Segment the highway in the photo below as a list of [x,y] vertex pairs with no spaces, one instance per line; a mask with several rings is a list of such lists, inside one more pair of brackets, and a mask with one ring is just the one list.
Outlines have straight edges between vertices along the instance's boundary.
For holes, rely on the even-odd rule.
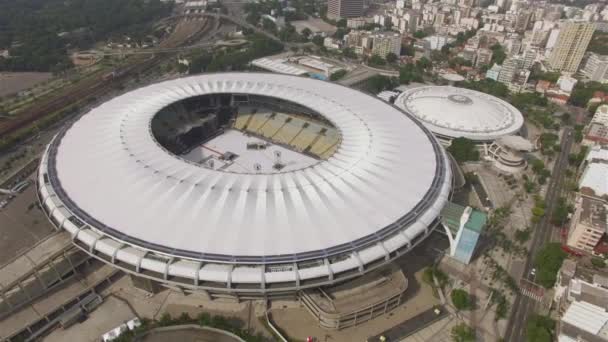
[[[534,278],[530,273],[534,263],[534,259],[539,250],[551,239],[553,227],[550,223],[550,217],[556,205],[557,199],[560,197],[563,180],[563,173],[568,167],[568,157],[572,144],[573,135],[571,127],[566,127],[563,132],[561,142],[561,150],[554,165],[553,171],[548,186],[545,199],[546,203],[546,213],[535,227],[535,232],[525,265],[522,277],[534,283]],[[539,303],[536,300],[518,293],[513,304],[510,318],[505,335],[505,340],[516,342],[525,341],[526,325],[529,318],[536,312]]]

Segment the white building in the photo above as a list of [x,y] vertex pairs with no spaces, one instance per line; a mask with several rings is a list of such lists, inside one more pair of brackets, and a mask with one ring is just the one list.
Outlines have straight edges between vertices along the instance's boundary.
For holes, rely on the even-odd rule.
[[491,80],[497,81],[501,71],[502,67],[501,65],[495,64],[491,67],[491,68],[487,70],[486,74],[486,78],[493,79]]
[[604,82],[608,81],[608,55],[601,55],[594,53],[589,53],[587,60],[584,67],[583,66],[582,72],[586,77],[593,81]]
[[450,141],[454,138],[464,137],[477,142],[492,142],[501,137],[518,133],[523,124],[524,120],[521,112],[505,101],[487,94],[467,89],[449,86],[422,86],[406,90],[395,100],[395,105],[412,114],[436,135],[441,141]]
[[572,77],[563,75],[558,79],[557,84],[561,91],[568,93],[571,93],[578,80]]
[[451,43],[455,41],[455,39],[450,37],[446,35],[434,35],[426,37],[425,36],[424,40],[428,45],[428,47],[432,50],[439,50],[445,45],[449,43]]
[[389,32],[383,33],[374,33],[373,38],[372,54],[378,55],[384,58],[390,53],[392,53],[398,56],[400,55],[401,45],[401,35],[397,33]]

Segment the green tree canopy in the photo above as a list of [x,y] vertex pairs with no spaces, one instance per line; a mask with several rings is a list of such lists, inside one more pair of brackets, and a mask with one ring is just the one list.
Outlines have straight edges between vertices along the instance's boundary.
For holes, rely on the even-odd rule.
[[388,53],[385,58],[388,63],[394,63],[398,60],[398,56],[396,54],[391,52],[392,53]]
[[561,243],[548,243],[537,253],[535,260],[536,270],[537,268],[536,277],[536,282],[538,283],[546,288],[551,288],[555,283],[557,277],[557,273],[567,255],[561,248]]
[[324,37],[323,37],[319,35],[316,35],[312,37],[312,41],[315,45],[319,46],[323,46],[324,44]]
[[534,315],[530,317],[527,323],[526,336],[528,342],[549,342],[553,341],[553,334],[555,327],[555,322],[551,318],[544,316],[538,315]]
[[479,152],[476,148],[476,146],[473,141],[463,137],[459,137],[452,140],[451,144],[447,149],[458,162],[475,161],[479,160],[480,156]]
[[452,328],[451,333],[452,340],[455,342],[474,342],[476,338],[474,329],[463,323],[460,324],[456,325]]
[[170,14],[172,7],[172,3],[155,0],[74,0],[69,1],[57,0],[21,0],[19,1],[0,1],[0,50],[9,49],[11,58],[0,57],[0,71],[59,71],[73,66],[67,55],[67,47],[83,49],[92,47],[97,41],[108,38],[129,36],[132,42],[147,42],[151,34],[155,33],[151,26],[154,21]]
[[493,53],[490,64],[494,64],[495,63],[501,65],[506,58],[506,53],[504,52],[504,48],[498,42],[490,47]]
[[454,289],[451,293],[451,297],[453,305],[459,310],[466,310],[471,309],[472,305],[471,300],[469,293],[462,289]]
[[475,90],[482,92],[499,97],[505,98],[509,95],[509,91],[506,85],[487,78],[480,81],[468,81],[460,82],[459,85],[465,88]]
[[369,64],[373,66],[382,66],[386,64],[386,60],[380,56],[376,54],[373,54],[369,60]]

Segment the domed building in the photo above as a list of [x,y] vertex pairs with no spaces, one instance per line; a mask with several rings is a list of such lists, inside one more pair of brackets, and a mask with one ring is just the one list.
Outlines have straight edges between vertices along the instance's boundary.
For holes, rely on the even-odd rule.
[[[518,135],[524,123],[524,119],[520,111],[510,104],[503,100],[491,95],[468,89],[451,86],[422,86],[409,89],[401,93],[395,101],[396,106],[412,114],[426,126],[441,142],[445,146],[449,146],[454,138],[464,138],[474,141],[485,158],[491,159],[497,162],[508,161],[509,165],[507,169],[511,171],[525,167],[525,161],[519,152],[510,148],[508,144],[501,144],[500,140],[506,137]],[[500,145],[500,152],[495,151]],[[511,154],[507,159],[505,153]],[[506,158],[496,158],[500,155]]]

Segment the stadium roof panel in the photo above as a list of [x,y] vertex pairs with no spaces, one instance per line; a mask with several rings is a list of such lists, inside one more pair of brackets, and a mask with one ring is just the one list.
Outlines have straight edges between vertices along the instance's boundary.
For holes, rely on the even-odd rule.
[[402,93],[395,101],[395,105],[411,113],[424,123],[430,130],[439,135],[451,138],[463,137],[478,141],[492,141],[502,136],[517,133],[524,123],[522,114],[514,107],[508,103],[496,97],[480,92],[467,89],[449,86],[424,86],[410,89]]
[[[355,90],[327,82],[285,75],[254,73],[222,73],[196,76],[168,81],[144,87],[108,101],[82,117],[53,141],[43,163],[47,162],[52,186],[65,206],[94,229],[118,240],[152,251],[196,259],[230,260],[290,260],[347,252],[382,241],[400,232],[412,237],[417,236],[436,218],[447,199],[451,182],[450,170],[445,154],[433,136],[420,124],[396,108]],[[150,130],[151,120],[160,109],[185,98],[214,93],[254,94],[285,99],[319,112],[340,130],[342,141],[333,155],[327,160],[302,169],[273,174],[233,173],[202,167],[170,153],[157,143]]]

